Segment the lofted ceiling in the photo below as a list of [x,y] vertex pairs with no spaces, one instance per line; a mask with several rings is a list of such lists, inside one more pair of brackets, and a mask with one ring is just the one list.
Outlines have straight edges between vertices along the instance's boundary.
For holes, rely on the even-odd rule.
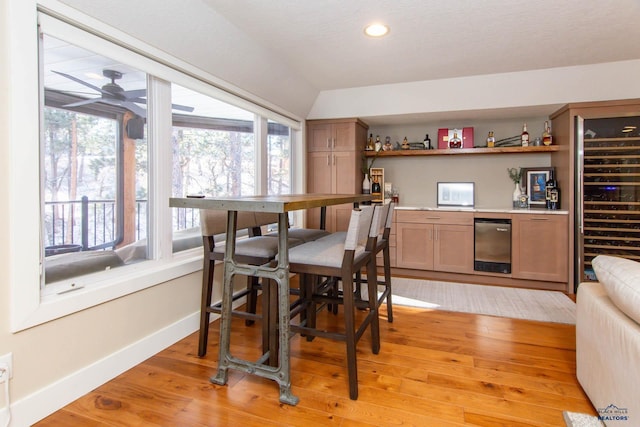
[[[201,0],[207,5],[308,80],[317,90],[324,90],[520,71],[628,60],[640,58],[640,1],[634,0],[328,0],[321,1],[280,0]],[[364,25],[379,20],[390,26],[390,34],[382,39],[366,38],[363,33]]]

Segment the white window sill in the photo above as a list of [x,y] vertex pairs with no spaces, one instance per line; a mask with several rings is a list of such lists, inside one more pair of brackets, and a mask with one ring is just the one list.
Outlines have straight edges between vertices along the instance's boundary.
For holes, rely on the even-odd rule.
[[174,255],[171,260],[157,261],[152,260],[84,276],[47,286],[41,294],[40,303],[35,310],[25,316],[19,325],[15,325],[13,332],[29,328],[127,295],[174,279],[197,271],[202,268],[202,248],[195,248]]

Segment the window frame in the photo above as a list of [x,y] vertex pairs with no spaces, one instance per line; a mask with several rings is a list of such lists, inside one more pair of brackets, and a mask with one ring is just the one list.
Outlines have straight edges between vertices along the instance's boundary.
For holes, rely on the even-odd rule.
[[[303,120],[190,65],[78,11],[53,0],[27,0],[10,4],[7,30],[14,36],[7,41],[10,67],[8,87],[13,88],[8,96],[9,106],[8,128],[10,169],[8,173],[10,178],[8,200],[10,258],[9,262],[11,331],[17,332],[197,271],[201,268],[202,250],[194,249],[173,254],[171,224],[172,213],[166,202],[171,195],[171,175],[158,172],[171,169],[171,150],[153,150],[154,141],[169,141],[172,124],[170,108],[160,108],[171,103],[170,82],[198,91],[252,112],[262,118],[267,118],[289,126],[292,129],[292,164],[304,158],[293,146],[303,129]],[[45,33],[128,64],[149,74],[148,137],[150,146],[149,165],[150,192],[149,197],[149,238],[150,260],[136,264],[80,277],[49,293],[43,293],[40,286],[44,255],[41,228],[41,212],[43,200],[40,196],[40,127],[32,124],[41,122],[40,111],[43,93],[36,82],[41,81],[39,73],[37,23],[42,24]],[[292,188],[302,188],[300,175],[301,167],[292,168]],[[267,174],[259,170],[260,189]],[[264,138],[256,136],[257,143]]]

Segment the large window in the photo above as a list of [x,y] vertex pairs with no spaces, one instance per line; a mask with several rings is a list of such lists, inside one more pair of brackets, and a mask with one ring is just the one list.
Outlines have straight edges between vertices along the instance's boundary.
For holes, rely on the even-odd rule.
[[[293,135],[300,127],[294,120],[224,90],[212,76],[133,39],[115,43],[100,36],[112,32],[106,25],[93,34],[40,12],[40,44],[25,43],[11,53],[12,63],[22,63],[21,78],[14,78],[14,92],[21,91],[22,99],[10,95],[15,106],[10,135],[20,149],[11,151],[13,170],[11,212],[15,233],[12,237],[12,331],[20,330],[201,269],[201,254],[197,212],[179,214],[168,206],[169,197],[198,193],[209,195],[245,195],[292,191],[291,159]],[[38,49],[37,64],[21,53]],[[40,132],[23,131],[39,121]],[[39,91],[30,90],[38,81]],[[134,49],[123,47],[132,42]],[[154,51],[147,58],[145,50]]]

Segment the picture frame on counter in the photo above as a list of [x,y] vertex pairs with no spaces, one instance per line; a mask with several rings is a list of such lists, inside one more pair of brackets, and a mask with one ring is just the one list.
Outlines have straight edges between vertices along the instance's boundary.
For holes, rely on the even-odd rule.
[[522,186],[528,196],[529,208],[546,208],[546,183],[549,179],[552,171],[555,172],[554,167],[536,167],[534,168],[522,168],[522,174],[521,179],[524,181]]

